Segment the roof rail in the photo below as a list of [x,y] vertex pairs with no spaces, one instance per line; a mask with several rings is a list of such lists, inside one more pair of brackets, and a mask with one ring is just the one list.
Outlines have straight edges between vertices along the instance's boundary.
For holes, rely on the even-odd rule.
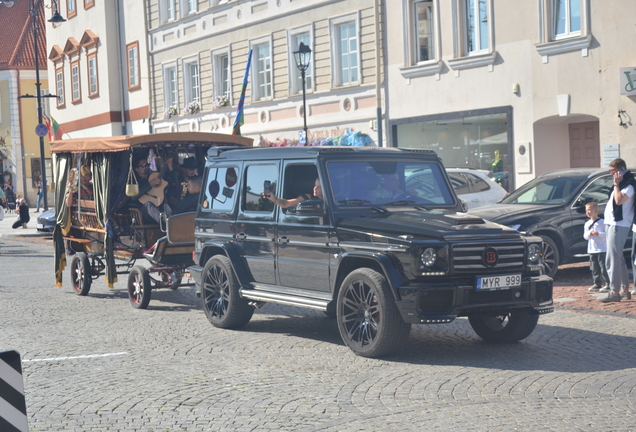
[[208,159],[211,158],[217,157],[219,156],[221,152],[223,152],[232,150],[245,149],[245,147],[231,146],[232,147],[227,146],[229,147],[211,147],[209,148],[206,156]]

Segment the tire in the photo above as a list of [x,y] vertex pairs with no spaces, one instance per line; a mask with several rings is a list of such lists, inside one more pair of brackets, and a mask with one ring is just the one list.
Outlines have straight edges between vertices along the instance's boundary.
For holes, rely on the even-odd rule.
[[84,253],[77,253],[73,258],[71,262],[71,276],[76,294],[82,296],[86,296],[89,292],[92,282],[90,262],[88,256]]
[[254,312],[254,308],[249,305],[247,300],[240,297],[238,281],[234,273],[230,260],[224,256],[214,256],[208,260],[202,272],[201,297],[204,312],[211,324],[218,328],[230,329],[243,327],[249,322]]
[[527,311],[515,311],[507,314],[495,315],[472,315],[468,317],[470,324],[477,335],[484,340],[488,342],[501,343],[507,343],[516,342],[529,336],[535,329],[540,315],[532,315]]
[[340,334],[344,342],[356,355],[364,357],[380,357],[396,350],[402,346],[408,337],[411,325],[404,322],[398,310],[388,283],[385,277],[376,271],[369,268],[361,268],[353,271],[345,278],[338,294],[336,317]]
[[137,309],[146,309],[151,299],[151,286],[149,273],[147,269],[141,266],[134,266],[129,275],[127,284],[129,299],[132,306]]
[[554,278],[558,270],[558,266],[560,265],[560,259],[559,250],[555,242],[549,237],[545,236],[541,236],[543,243],[543,252],[544,270],[545,274],[552,278]]

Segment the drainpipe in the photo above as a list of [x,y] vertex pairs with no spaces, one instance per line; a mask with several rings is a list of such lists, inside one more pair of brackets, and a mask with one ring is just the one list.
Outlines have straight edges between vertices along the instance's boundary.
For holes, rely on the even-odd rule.
[[119,72],[118,75],[120,79],[119,85],[121,90],[121,135],[127,135],[127,125],[125,116],[126,110],[126,91],[124,83],[126,82],[125,78],[125,74],[122,73],[123,69],[123,64],[122,54],[125,49],[125,45],[122,46],[121,24],[120,5],[120,0],[115,0],[116,14],[117,36],[117,47]]
[[[154,75],[150,72],[154,69],[151,69],[152,65],[151,66],[150,52],[152,40],[149,34],[148,15],[149,7],[148,0],[144,0],[144,24],[146,31],[147,40],[146,41],[146,57],[148,80],[148,105],[149,109],[148,116],[148,133],[151,134],[153,133],[151,118],[152,120],[152,91],[149,90],[155,87],[150,85],[155,83],[153,81]],[[140,78],[141,81],[141,75]]]
[[375,50],[376,63],[375,67],[376,77],[376,111],[378,139],[377,137],[378,146],[383,146],[382,110],[381,79],[381,61],[380,57],[381,51],[380,28],[380,4],[381,0],[374,0],[374,23],[375,39],[376,43]]

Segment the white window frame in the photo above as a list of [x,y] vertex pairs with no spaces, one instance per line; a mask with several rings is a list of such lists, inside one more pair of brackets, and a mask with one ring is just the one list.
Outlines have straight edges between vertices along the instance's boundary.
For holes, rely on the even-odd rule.
[[[39,94],[40,92],[42,107],[42,114],[48,116],[46,117],[50,117],[50,99],[52,99],[48,96],[51,94],[49,89],[40,89]],[[1,121],[1,116],[0,118],[0,123]]]
[[[187,58],[182,60],[182,66],[184,81],[184,106],[195,100],[201,104],[201,78],[200,63],[198,55],[196,56]],[[192,66],[196,66],[196,75],[194,76],[190,74]]]
[[287,44],[289,48],[288,55],[288,76],[290,77],[289,88],[290,95],[302,93],[302,80],[301,73],[297,66],[293,52],[298,50],[299,45],[296,41],[297,36],[308,33],[309,37],[308,45],[312,51],[309,66],[306,71],[305,75],[306,79],[306,85],[305,89],[307,93],[313,92],[315,82],[314,77],[315,73],[314,60],[315,55],[314,42],[314,32],[313,25],[305,25],[307,26],[298,27],[287,31]]
[[[88,94],[89,98],[99,95],[99,86],[97,64],[97,54],[96,52],[87,56],[87,63],[88,87]],[[92,89],[94,85],[94,90]]]
[[[579,30],[573,31],[571,29],[570,2],[573,0],[551,0],[550,4],[551,10],[550,9],[551,23],[552,40],[558,40],[580,36],[582,28],[582,6],[583,0],[574,0],[579,2]],[[565,31],[562,33],[556,33],[557,24],[556,5],[557,1],[564,1],[566,7],[565,26]]]
[[[252,67],[252,89],[251,98],[253,101],[272,100],[274,87],[273,84],[273,66],[274,62],[273,57],[273,43],[271,35],[267,37],[250,41],[250,47],[253,51],[252,62],[251,69]],[[260,61],[258,57],[258,47],[263,45],[268,45],[269,49],[269,83],[263,83],[263,71],[260,70]],[[262,95],[262,91],[264,88],[270,95]]]
[[[162,66],[162,74],[164,94],[164,110],[166,110],[170,107],[174,105],[180,111],[179,102],[179,92],[178,73],[176,61],[171,63],[167,63]],[[167,75],[172,72],[174,73],[174,78],[172,81],[168,80],[169,76]]]
[[[133,91],[141,88],[140,75],[140,56],[139,45],[138,41],[134,41],[134,42],[127,44],[126,48],[127,70],[127,76],[128,80],[127,85],[128,91]],[[133,55],[131,58],[131,53]]]
[[[400,72],[403,77],[408,79],[425,76],[436,75],[438,80],[444,63],[441,60],[441,44],[439,10],[439,0],[402,0],[403,14],[403,23],[404,57],[404,67],[400,68]],[[418,61],[418,56],[419,44],[417,32],[417,27],[416,4],[424,1],[431,1],[433,8],[433,50],[434,58],[426,61]]]
[[[215,99],[223,95],[227,96],[232,106],[232,63],[231,52],[228,46],[227,47],[211,51],[211,56],[213,72],[213,95]],[[226,80],[228,87],[226,92],[223,91],[223,81],[222,58],[227,56],[228,64],[228,75]]]
[[[336,87],[361,84],[362,80],[361,53],[360,22],[360,13],[351,14],[330,19],[330,29],[332,68],[332,87]],[[341,25],[354,23],[356,33],[357,45],[357,51],[356,55],[358,78],[357,80],[350,80],[343,83],[342,72],[340,44],[339,31]]]
[[[462,21],[464,55],[470,56],[473,55],[478,55],[490,52],[492,45],[492,26],[493,22],[492,15],[492,4],[490,0],[463,0],[461,13],[463,18]],[[487,46],[483,48],[481,41],[483,36],[481,27],[479,23],[481,15],[480,5],[484,5],[487,19],[486,40]],[[471,50],[469,47],[469,40],[471,36],[468,26],[468,16],[467,12],[470,6],[474,6],[473,10],[474,42],[475,47]]]
[[493,71],[497,55],[494,33],[493,6],[493,0],[484,0],[487,6],[488,22],[488,48],[478,51],[468,52],[468,35],[466,9],[469,0],[454,0],[453,6],[454,12],[453,28],[454,42],[454,54],[455,58],[448,60],[448,64],[455,72],[455,76],[459,78],[459,71],[472,68],[487,66],[489,71]]
[[75,62],[71,62],[71,70],[72,98],[71,102],[76,103],[81,102],[81,91],[80,70],[79,59]]
[[57,108],[65,107],[64,79],[64,72],[62,67],[58,68],[56,67],[55,75],[56,79]]
[[180,10],[183,11],[180,16],[184,17],[190,14],[196,14],[198,11],[198,0],[181,0],[180,5]]
[[582,57],[587,57],[589,53],[589,49],[592,39],[590,19],[590,0],[580,0],[580,31],[575,34],[573,33],[567,36],[558,36],[554,34],[556,19],[554,15],[554,0],[539,0],[539,27],[540,43],[535,46],[536,50],[542,57],[543,63],[549,63],[549,55],[556,55],[577,50],[581,50]]
[[170,22],[176,21],[176,0],[159,0],[159,8],[160,24],[164,24]]
[[[409,23],[408,27],[410,30],[410,42],[412,59],[411,64],[415,65],[420,64],[424,64],[437,61],[438,56],[437,42],[439,39],[439,31],[438,33],[439,24],[436,18],[436,13],[438,9],[438,5],[436,0],[414,0],[409,4],[410,10]],[[419,53],[420,49],[419,40],[419,33],[417,7],[420,4],[430,4],[431,10],[431,17],[432,33],[431,35],[432,41],[429,47],[431,56],[425,60],[419,60]]]

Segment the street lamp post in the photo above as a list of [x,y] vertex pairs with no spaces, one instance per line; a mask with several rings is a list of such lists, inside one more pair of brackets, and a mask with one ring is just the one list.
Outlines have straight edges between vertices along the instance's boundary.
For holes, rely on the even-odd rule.
[[[42,124],[43,117],[42,110],[42,97],[57,97],[57,95],[48,95],[42,96],[40,89],[41,85],[39,71],[39,59],[37,41],[38,43],[38,33],[37,16],[43,0],[29,0],[29,13],[31,18],[33,39],[34,51],[34,58],[36,77],[36,95],[34,96],[28,94],[17,97],[18,99],[25,98],[31,98],[35,97],[37,100],[38,124]],[[40,134],[39,139],[42,189],[43,191],[44,211],[48,210],[46,169],[44,145],[44,138]],[[59,14],[57,0],[53,0],[54,8],[54,12],[52,16],[48,21],[52,23],[59,23],[67,21]],[[10,7],[14,5],[15,1],[5,0],[1,1],[5,6]],[[26,177],[26,172],[22,174]]]
[[305,145],[309,144],[307,129],[307,122],[306,99],[306,71],[309,66],[310,61],[311,57],[311,51],[310,47],[306,45],[301,41],[299,46],[298,51],[293,52],[297,68],[300,70],[302,79],[303,103],[303,115],[304,125]]

